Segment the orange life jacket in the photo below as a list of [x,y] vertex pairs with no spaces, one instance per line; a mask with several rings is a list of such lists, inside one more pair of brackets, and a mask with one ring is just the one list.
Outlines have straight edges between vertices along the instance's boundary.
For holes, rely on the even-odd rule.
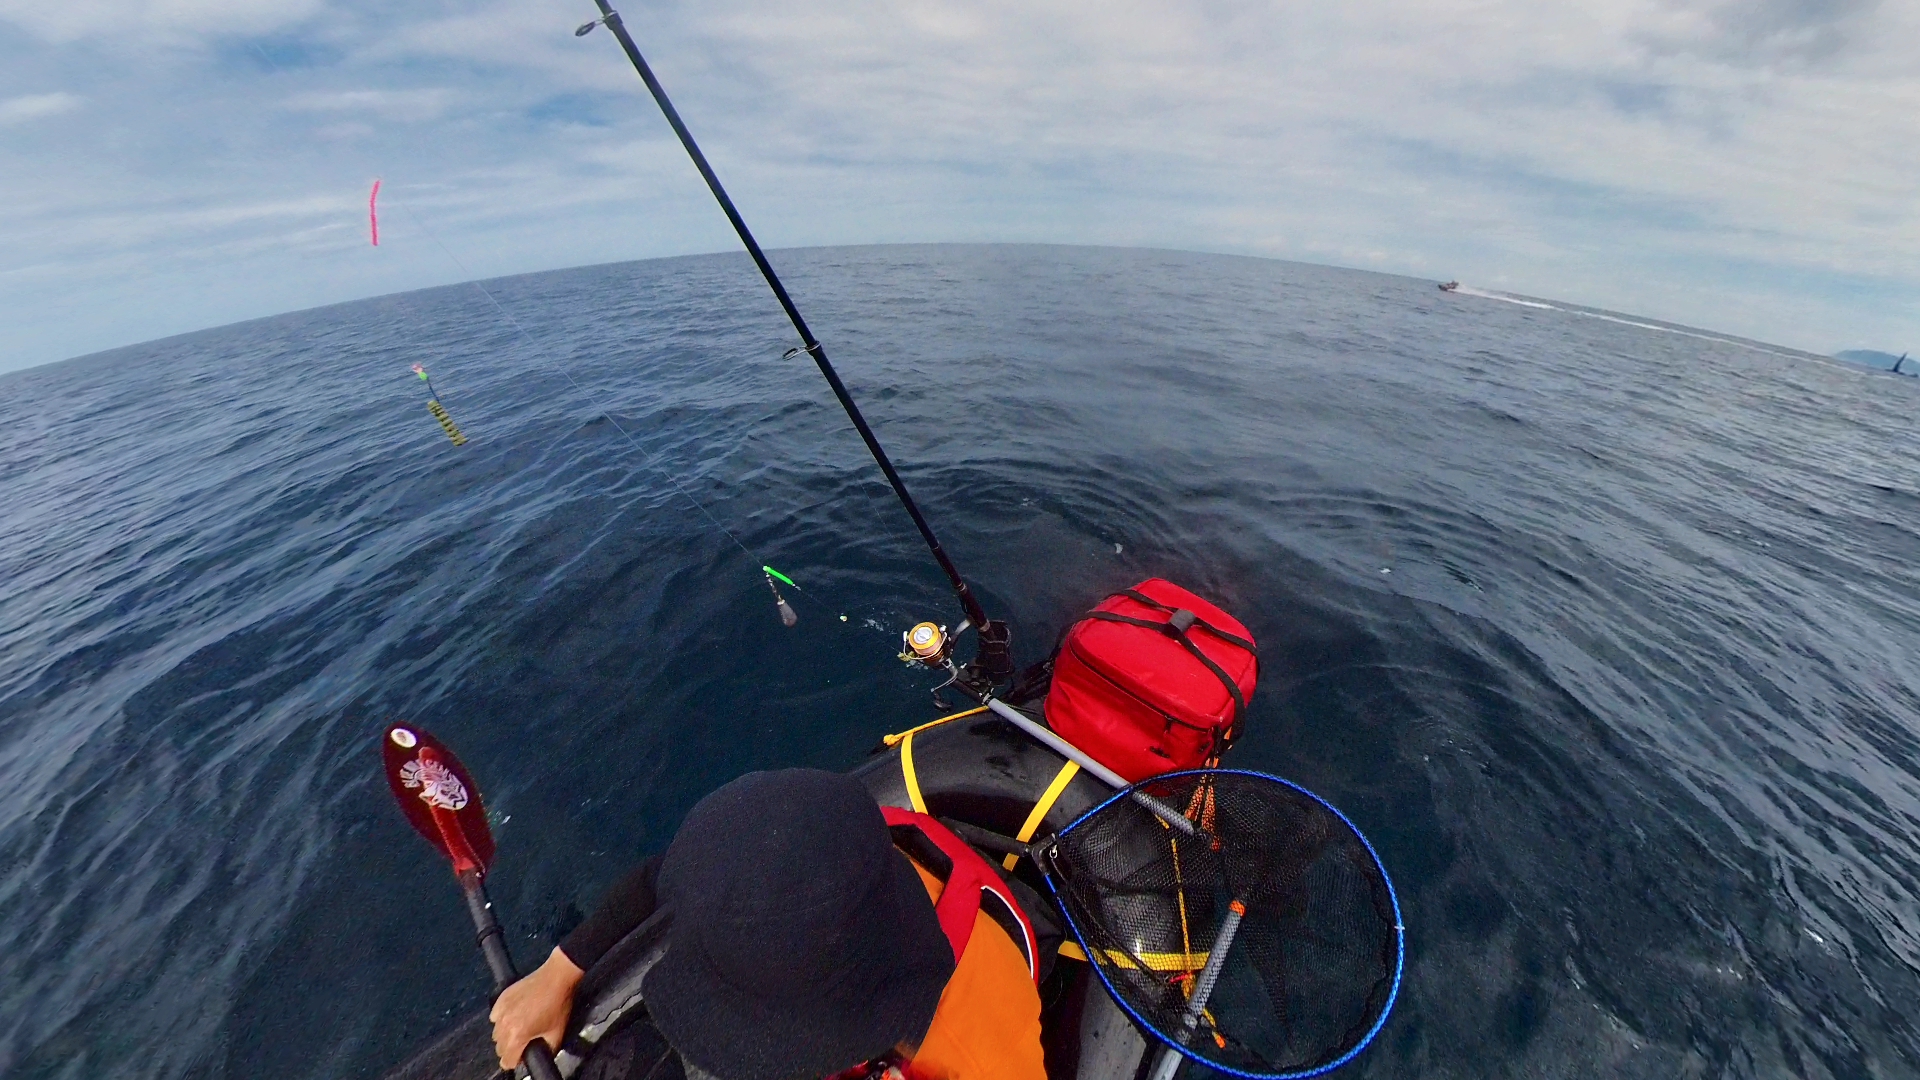
[[957,962],[929,1028],[912,1060],[902,1066],[903,1075],[914,1080],[1046,1080],[1040,1037],[1037,942],[1032,926],[998,874],[985,859],[933,817],[894,807],[882,807],[888,826],[916,828],[945,855],[953,867],[945,882],[916,860],[914,865],[935,904],[936,915],[953,948]]

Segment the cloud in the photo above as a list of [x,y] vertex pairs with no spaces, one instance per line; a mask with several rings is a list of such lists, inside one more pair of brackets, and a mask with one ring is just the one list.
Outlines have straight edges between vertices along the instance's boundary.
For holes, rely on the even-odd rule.
[[1681,16],[1668,23],[1664,35],[1655,27],[1645,37],[1659,47],[1741,66],[1798,69],[1819,67],[1861,50],[1861,35],[1871,29],[1877,0],[1683,0],[1673,9]]
[[215,35],[260,33],[299,23],[321,9],[324,0],[62,0],[56,4],[32,0],[0,0],[0,21],[13,24],[48,42],[68,43],[92,36],[125,40],[153,36],[169,41]]
[[48,93],[24,95],[0,100],[0,126],[19,124],[72,111],[79,108],[84,101],[80,96],[62,91]]
[[[1543,6],[1537,0],[1276,2],[1258,0],[1112,0],[1095,11],[1065,0],[716,0],[632,6],[626,22],[768,245],[930,240],[1024,240],[1148,245],[1324,260],[1479,282],[1812,348],[1920,340],[1920,81],[1907,44],[1920,39],[1920,5],[1846,0],[1610,0]],[[0,55],[0,91],[29,95],[80,68],[110,73],[88,92],[89,130],[57,143],[59,124],[0,126],[0,150],[31,154],[37,169],[0,177],[0,203],[22,220],[0,219],[0,265],[60,266],[75,290],[103,289],[99,306],[137,309],[139,275],[87,268],[190,259],[209,284],[205,320],[229,317],[233,289],[206,255],[340,221],[344,244],[374,174],[431,222],[446,245],[496,273],[730,246],[728,235],[619,51],[605,33],[572,37],[586,13],[558,0],[481,0],[456,8],[332,0],[125,0],[52,7],[0,0],[0,14],[55,42],[71,18],[95,35]],[[245,275],[281,275],[280,292],[320,303],[365,294],[315,271],[308,247],[246,247]],[[337,205],[309,220],[219,220],[220,207]]]
[[[357,224],[365,203],[346,197],[325,197],[254,202],[207,200],[185,205],[148,204],[75,214],[60,213],[10,220],[0,231],[0,244],[22,255],[21,263],[0,265],[0,273],[50,282],[62,280],[84,289],[89,280],[137,279],[156,262],[155,252],[166,252],[163,261],[172,264],[205,262],[211,256],[252,243],[259,238],[302,234],[332,225]],[[45,259],[45,252],[58,252],[59,259]]]
[[349,113],[383,120],[403,122],[418,122],[436,119],[444,113],[453,96],[447,90],[435,88],[396,90],[347,90],[301,93],[288,98],[283,106],[294,111],[321,113]]

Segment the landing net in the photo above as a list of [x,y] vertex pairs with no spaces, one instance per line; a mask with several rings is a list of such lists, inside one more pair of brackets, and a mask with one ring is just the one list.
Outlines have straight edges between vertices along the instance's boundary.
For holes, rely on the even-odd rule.
[[[1234,1075],[1268,1078],[1310,1077],[1345,1064],[1379,1032],[1397,992],[1404,951],[1403,931],[1393,887],[1370,845],[1343,815],[1313,794],[1276,777],[1230,769],[1171,774],[1143,782],[1087,813],[1041,850],[1044,868],[1075,935],[1113,996],[1143,1027],[1190,1058]],[[1170,826],[1134,793],[1144,794],[1193,823],[1192,831]]]

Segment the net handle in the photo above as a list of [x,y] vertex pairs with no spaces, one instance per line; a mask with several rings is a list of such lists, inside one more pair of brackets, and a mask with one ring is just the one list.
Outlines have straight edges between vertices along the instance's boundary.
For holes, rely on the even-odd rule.
[[[1228,952],[1246,911],[1246,905],[1236,898],[1229,905],[1228,913],[1223,920],[1207,960],[1198,978],[1182,1019],[1182,1038],[1190,1037],[1204,1011],[1217,982]],[[1149,1080],[1171,1080],[1183,1056],[1171,1040],[1162,1050]]]
[[1088,754],[1012,707],[996,699],[987,699],[986,706],[994,713],[1118,791],[1125,793],[1134,801],[1186,836],[1193,837],[1198,833],[1197,826],[1178,811],[1142,791]]
[[[1348,1064],[1372,1043],[1391,1016],[1405,976],[1406,954],[1406,925],[1393,879],[1369,838],[1341,810],[1317,794],[1285,778],[1254,770],[1216,767],[1173,772],[1150,778],[1132,787],[1202,774],[1249,777],[1282,785],[1315,802],[1339,820],[1361,843],[1385,886],[1392,917],[1394,959],[1392,982],[1385,1002],[1369,1031],[1335,1060],[1303,1071],[1271,1074],[1270,1080],[1300,1080],[1321,1076]],[[1063,876],[1053,858],[1060,838],[1127,794],[1166,806],[1139,791],[1123,790],[1085,812],[1054,836],[1031,845],[1035,863],[1042,869],[1044,879],[1075,940],[1092,955],[1083,930],[1068,908],[1057,883]],[[1147,1019],[1143,1018],[1116,987],[1097,963],[1093,969],[1110,998],[1140,1029],[1165,1041]],[[1237,1075],[1254,1075],[1226,1070]],[[1197,1058],[1217,1069],[1221,1067]]]

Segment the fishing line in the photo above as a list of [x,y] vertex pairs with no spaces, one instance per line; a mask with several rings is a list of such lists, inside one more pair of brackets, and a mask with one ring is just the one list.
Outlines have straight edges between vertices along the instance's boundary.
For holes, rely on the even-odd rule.
[[[540,362],[558,373],[596,408],[643,457],[650,468],[663,478],[750,559],[757,559],[756,555],[702,503],[690,493],[668,469],[627,431],[604,405],[603,399],[579,384],[564,366],[550,358],[528,331],[427,224],[407,200],[385,191],[388,203],[397,203],[410,220],[444,253],[505,321],[520,335]],[[784,626],[793,627],[798,619],[775,583],[774,578],[811,598],[822,589],[817,583],[811,592],[764,564],[761,568],[774,597]],[[826,593],[840,600],[838,605],[822,604],[823,610],[837,607],[840,622],[849,622],[848,613],[870,605],[865,602],[850,605],[837,589],[825,589]],[[870,509],[876,501],[870,478],[861,476],[860,487]]]
[[[465,446],[469,439],[455,422],[441,401],[439,395],[423,365],[417,362],[411,366],[411,371],[426,384],[429,396],[426,405],[430,414],[443,430],[455,447]],[[383,179],[376,176],[367,197],[367,212],[370,246],[377,248],[380,244],[380,231],[378,205]],[[283,76],[287,73],[258,42],[252,42],[251,47],[275,73]],[[408,334],[409,339],[417,346],[421,344],[417,334]]]
[[591,403],[643,458],[649,467],[666,480],[715,527],[728,537],[750,560],[756,558],[753,552],[679,482],[677,478],[659,464],[657,459],[621,425],[599,396],[583,387],[564,366],[550,360],[529,332],[497,299],[446,244],[426,224],[405,200],[401,200],[400,207],[422,231],[469,279],[468,283],[482,295],[502,318],[522,337],[540,362],[559,374],[579,393]]
[[964,670],[967,691],[983,699],[1013,675],[1010,628],[1003,622],[991,620],[950,558],[816,337],[664,89],[639,50],[620,15],[604,0],[593,0],[601,15],[573,31],[580,38],[603,24],[618,43],[681,144],[801,340],[801,347],[788,350],[787,357],[806,353],[823,376],[948,580],[971,626],[976,628],[977,653]]
[[[369,224],[373,246],[379,246],[376,200],[384,193],[389,204],[397,202],[413,224],[454,264],[495,311],[522,338],[537,361],[558,374],[608,421],[627,443],[640,454],[647,467],[663,479],[750,560],[759,561],[755,553],[671,472],[619,422],[601,396],[581,385],[565,366],[552,359],[525,327],[472,272],[460,258],[416,212],[409,201],[382,189],[382,181],[376,178],[368,197]],[[784,626],[793,627],[798,619],[775,583],[776,577],[798,593],[807,592],[785,575],[764,564],[760,567],[774,598]],[[431,396],[428,408],[457,447],[468,441],[440,404],[422,366],[415,363],[414,372],[427,382]],[[257,41],[253,48],[275,72],[284,75],[285,71]],[[849,621],[847,613],[866,605],[840,605],[840,622]],[[871,503],[872,495],[863,476],[862,491]],[[827,588],[829,595],[839,591]]]
[[[551,359],[531,334],[417,213],[408,201],[388,193],[388,202],[396,202],[409,218],[454,264],[504,321],[520,335],[538,361],[558,374],[596,409],[644,459],[649,468],[666,481],[692,506],[752,561],[758,557],[699,500],[649,451],[618,421],[601,397],[580,384],[563,365]],[[790,628],[796,625],[797,617],[775,583],[775,578],[801,593],[809,593],[790,578],[764,563],[761,569],[771,590],[783,625]],[[861,606],[841,604],[839,621],[849,622],[847,613]]]

